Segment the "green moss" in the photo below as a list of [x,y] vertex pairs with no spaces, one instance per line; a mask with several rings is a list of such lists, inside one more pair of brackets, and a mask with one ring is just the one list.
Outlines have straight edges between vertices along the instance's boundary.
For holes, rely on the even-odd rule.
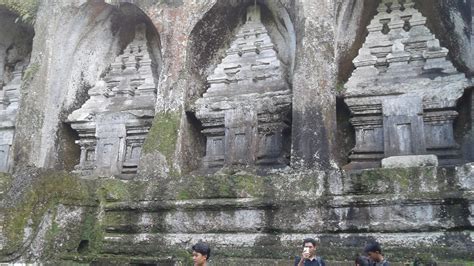
[[9,10],[13,12],[18,14],[20,19],[24,22],[30,24],[34,24],[36,17],[37,9],[38,11],[39,1],[37,0],[0,0],[0,6],[3,6]]
[[102,229],[101,223],[97,219],[97,213],[94,211],[88,211],[86,215],[83,226],[81,236],[81,240],[85,240],[89,241],[89,245],[83,250],[77,250],[81,253],[86,253],[91,256],[97,256],[100,252],[102,248],[103,242],[102,243],[104,233]]
[[341,93],[345,92],[345,90],[344,83],[342,82],[338,82],[335,87],[335,89],[337,93]]
[[180,121],[180,112],[165,112],[156,114],[153,124],[144,143],[142,153],[147,154],[157,152],[159,152],[165,156],[169,164],[172,165],[172,158],[175,151],[178,136]]
[[[37,228],[47,210],[50,210],[59,203],[68,204],[91,204],[92,198],[89,188],[76,177],[63,172],[45,172],[33,181],[28,191],[24,193],[22,199],[16,204],[5,209],[5,214],[4,234],[7,240],[7,244],[2,251],[3,254],[10,254],[18,250],[21,246],[24,240],[25,228],[29,227],[33,228]],[[49,233],[52,237],[56,232],[54,230]]]
[[2,196],[7,192],[10,187],[12,179],[12,177],[10,174],[6,173],[0,173],[0,199],[4,197]]
[[177,197],[178,200],[184,200],[191,199],[192,197],[191,193],[187,190],[182,190],[178,192]]
[[435,182],[436,174],[436,168],[432,167],[426,167],[420,168],[414,167],[412,168],[402,168],[380,169],[375,169],[367,170],[357,173],[351,174],[351,181],[353,184],[354,192],[363,194],[367,193],[371,194],[376,193],[418,193],[421,185],[421,181],[424,180],[427,182]]
[[39,71],[40,67],[39,63],[37,62],[30,64],[26,70],[25,71],[23,76],[22,77],[24,83],[26,83],[32,80],[32,79],[36,74]]
[[186,180],[186,184],[184,185],[177,191],[176,198],[182,200],[196,198],[227,198],[250,197],[264,196],[265,177],[249,175],[236,175],[219,175],[197,176],[193,176]]
[[124,182],[120,180],[104,180],[101,187],[102,191],[101,192],[106,201],[126,201],[130,199],[129,186]]

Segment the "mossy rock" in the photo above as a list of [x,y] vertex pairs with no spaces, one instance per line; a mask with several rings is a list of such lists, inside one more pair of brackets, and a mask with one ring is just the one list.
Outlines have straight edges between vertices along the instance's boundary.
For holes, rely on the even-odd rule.
[[[64,172],[52,171],[47,171],[42,173],[36,178],[33,179],[31,183],[22,194],[18,201],[10,202],[10,199],[5,200],[11,204],[4,207],[4,223],[3,234],[6,239],[6,244],[0,254],[4,256],[9,256],[20,250],[28,236],[26,234],[27,227],[33,230],[37,229],[47,211],[54,211],[55,207],[59,204],[78,206],[91,206],[97,204],[96,198],[94,194],[94,185],[73,175]],[[48,237],[52,239],[59,233],[57,229],[53,223]]]
[[373,169],[350,173],[346,176],[347,182],[350,182],[351,190],[350,192],[358,194],[406,193],[407,194],[414,193],[418,193],[420,190],[422,180],[434,183],[436,182],[437,174],[437,169],[434,167],[414,167],[412,168],[403,168]]
[[268,178],[259,176],[233,174],[235,175],[213,175],[191,176],[182,181],[183,185],[178,187],[176,197],[181,200],[191,199],[214,198],[233,198],[256,197],[263,197],[265,194],[265,189]]
[[158,113],[156,114],[151,128],[144,143],[142,152],[145,154],[149,153],[158,152],[162,153],[168,160],[171,160],[176,148],[181,114],[178,112],[164,112],[162,113]]

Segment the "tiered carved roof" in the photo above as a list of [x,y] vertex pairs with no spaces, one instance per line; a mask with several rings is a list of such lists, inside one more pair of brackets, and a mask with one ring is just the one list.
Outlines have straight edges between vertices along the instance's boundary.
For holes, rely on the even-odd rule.
[[226,52],[226,56],[207,79],[210,87],[203,97],[227,96],[240,95],[255,93],[262,93],[271,91],[284,90],[288,89],[287,83],[284,76],[284,71],[282,63],[278,58],[277,53],[267,30],[261,21],[260,12],[260,7],[257,5],[249,7],[247,15],[247,21],[240,29],[230,47]]
[[145,25],[142,24],[137,26],[134,39],[125,49],[122,54],[118,55],[110,66],[108,71],[104,78],[88,91],[90,98],[82,107],[71,114],[68,119],[71,121],[76,121],[93,120],[96,115],[103,113],[126,112],[139,116],[146,114],[153,116],[156,98],[156,87],[152,69],[154,66],[147,47]]
[[412,0],[401,1],[397,0],[382,0],[378,8],[378,13],[367,28],[369,33],[358,55],[353,61],[356,68],[345,86],[347,97],[366,96],[395,95],[414,92],[422,97],[425,105],[436,105],[436,107],[445,107],[454,103],[466,85],[466,80],[463,74],[459,73],[447,58],[448,50],[440,45],[439,41],[426,26],[426,18],[415,8]]

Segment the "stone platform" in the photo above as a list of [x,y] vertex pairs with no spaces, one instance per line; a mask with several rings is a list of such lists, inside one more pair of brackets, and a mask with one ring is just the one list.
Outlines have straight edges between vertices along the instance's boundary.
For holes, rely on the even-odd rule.
[[[284,259],[296,255],[302,239],[309,236],[318,237],[321,242],[320,253],[329,259],[343,258],[350,261],[361,250],[368,240],[377,240],[383,244],[388,257],[396,261],[408,261],[421,252],[431,254],[441,259],[472,257],[473,242],[472,219],[471,211],[474,206],[472,187],[466,181],[472,179],[469,165],[456,169],[428,167],[420,168],[369,170],[356,173],[321,172],[304,175],[289,174],[263,177],[236,175],[204,178],[190,177],[189,184],[178,185],[177,199],[164,201],[154,199],[160,187],[150,194],[126,190],[123,184],[117,183],[126,193],[119,197],[109,197],[104,206],[104,220],[105,232],[103,253],[108,255],[129,254],[143,255],[150,254],[169,255],[178,250],[183,250],[201,239],[212,244],[217,257]],[[154,190],[147,186],[149,192]]]
[[[213,249],[213,256],[216,261],[238,261],[245,260],[287,261],[299,252],[302,238],[315,237],[321,241],[319,251],[328,261],[351,260],[364,246],[367,241],[376,240],[382,244],[387,258],[394,262],[411,262],[415,257],[432,258],[438,261],[473,260],[473,253],[474,163],[455,168],[426,167],[398,169],[377,169],[348,173],[336,171],[318,172],[283,172],[268,176],[256,176],[243,171],[220,175],[177,177],[166,180],[130,181],[107,179],[82,179],[68,174],[61,176],[54,172],[38,174],[39,186],[45,195],[40,194],[15,207],[16,212],[8,211],[2,233],[4,258],[13,258],[18,251],[19,236],[35,247],[37,255],[57,254],[47,259],[54,261],[58,259],[79,262],[109,262],[118,261],[132,263],[148,259],[155,263],[162,261],[186,263],[190,258],[189,247],[200,239],[209,242]],[[20,231],[13,223],[24,220],[26,231]],[[29,208],[38,204],[43,207],[30,213]],[[59,183],[68,185],[60,190]]]

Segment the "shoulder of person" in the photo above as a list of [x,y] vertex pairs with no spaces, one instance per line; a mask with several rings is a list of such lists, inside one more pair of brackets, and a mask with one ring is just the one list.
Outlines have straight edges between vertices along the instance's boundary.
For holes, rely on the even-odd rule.
[[301,257],[299,256],[295,256],[295,265],[299,265],[298,264],[301,259]]
[[325,262],[323,258],[319,256],[317,256],[316,259],[321,266],[324,266],[325,264]]

